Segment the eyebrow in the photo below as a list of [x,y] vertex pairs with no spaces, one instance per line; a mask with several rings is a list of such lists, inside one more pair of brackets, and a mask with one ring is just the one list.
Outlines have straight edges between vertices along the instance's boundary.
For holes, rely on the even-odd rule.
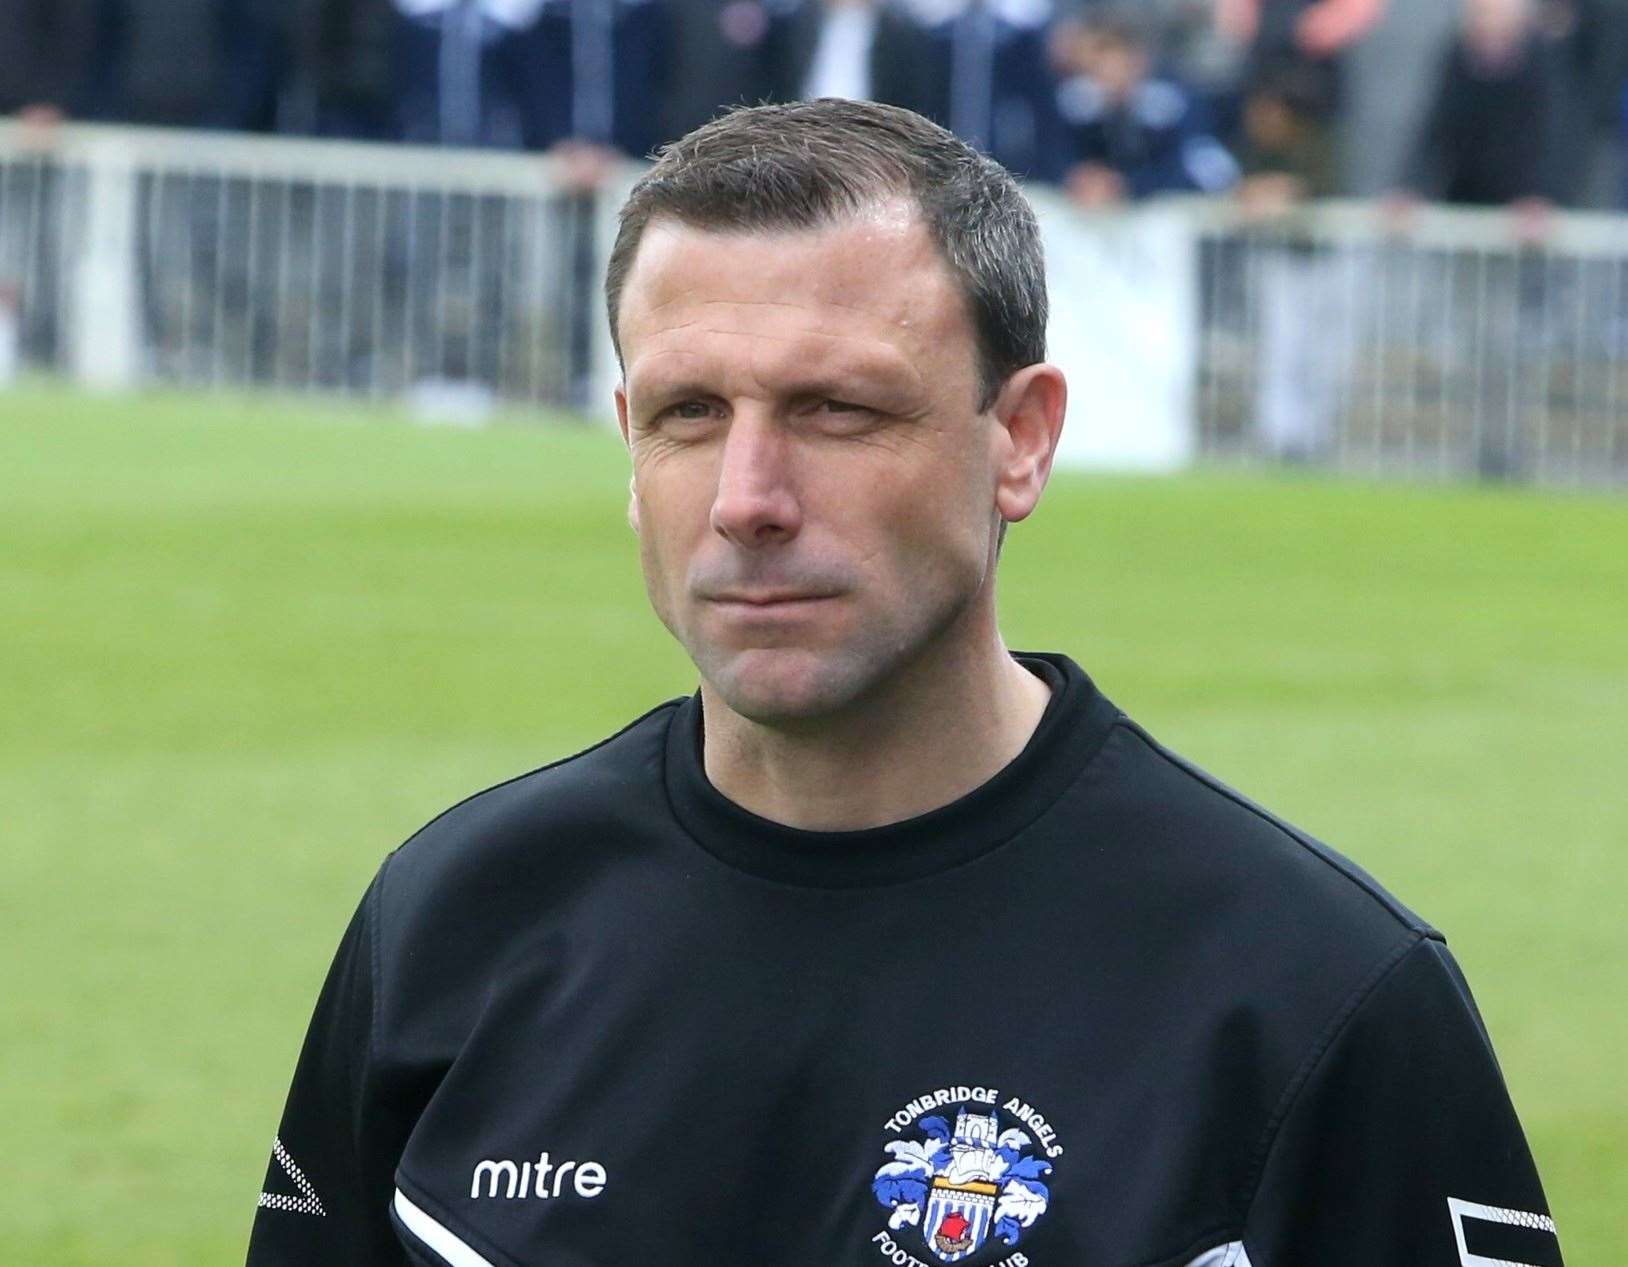
[[[892,399],[920,394],[925,385],[919,374],[902,376],[889,366],[877,362],[853,364],[840,373],[812,373],[791,378],[776,388],[775,395],[781,399],[844,399],[855,394],[876,394]],[[628,395],[640,401],[665,401],[719,395],[718,384],[690,371],[668,380],[657,374],[639,375],[636,371],[627,380]]]
[[635,376],[629,376],[626,383],[626,390],[630,399],[647,400],[669,400],[716,395],[714,388],[705,385],[699,380],[682,379],[651,384],[643,382]]

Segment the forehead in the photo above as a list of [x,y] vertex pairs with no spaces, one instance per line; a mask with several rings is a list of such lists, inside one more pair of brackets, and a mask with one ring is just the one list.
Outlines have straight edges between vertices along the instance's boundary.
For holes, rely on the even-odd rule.
[[898,360],[918,371],[946,357],[973,360],[971,329],[961,292],[921,218],[905,203],[886,203],[827,226],[779,231],[715,231],[657,218],[645,230],[621,299],[619,330],[630,389],[642,373],[717,353],[759,361],[787,361],[809,371],[861,360],[879,368]]

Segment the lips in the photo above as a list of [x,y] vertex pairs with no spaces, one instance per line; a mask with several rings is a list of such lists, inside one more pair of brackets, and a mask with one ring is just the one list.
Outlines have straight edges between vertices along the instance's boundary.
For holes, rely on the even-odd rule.
[[738,630],[780,630],[803,627],[810,622],[821,622],[831,609],[835,593],[816,591],[774,590],[729,592],[708,598],[706,605],[723,625]]
[[709,596],[709,601],[724,605],[739,605],[753,607],[769,607],[819,601],[835,596],[827,593],[810,593],[791,591],[770,591],[768,592],[731,593]]

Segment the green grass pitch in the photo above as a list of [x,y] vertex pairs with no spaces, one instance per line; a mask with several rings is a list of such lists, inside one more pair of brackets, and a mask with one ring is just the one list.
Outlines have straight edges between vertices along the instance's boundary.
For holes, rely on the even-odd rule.
[[[646,607],[623,509],[625,465],[616,441],[602,429],[505,425],[475,432],[415,427],[385,410],[205,397],[91,398],[35,387],[0,395],[0,1084],[0,1264],[216,1267],[240,1260],[271,1138],[309,1009],[347,915],[383,854],[441,808],[470,791],[584,745],[693,679]],[[1065,649],[1166,742],[1353,856],[1446,931],[1476,990],[1537,1153],[1572,1264],[1621,1262],[1628,1213],[1628,502],[1530,493],[1209,475],[1158,481],[1058,475],[1036,520],[1013,531],[1002,573],[1004,623],[1012,646]]]

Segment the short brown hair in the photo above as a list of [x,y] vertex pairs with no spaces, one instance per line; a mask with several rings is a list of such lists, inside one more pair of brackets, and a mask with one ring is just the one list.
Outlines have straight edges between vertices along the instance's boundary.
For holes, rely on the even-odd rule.
[[821,99],[782,105],[734,108],[661,150],[652,169],[636,183],[620,213],[619,229],[608,263],[605,287],[612,341],[621,359],[618,323],[622,293],[646,226],[664,216],[703,230],[766,231],[821,228],[894,196],[913,200],[968,303],[979,354],[981,409],[989,408],[1005,379],[1017,370],[1045,359],[1047,300],[1042,250],[1034,214],[1009,173],[949,132],[912,111],[874,103]]

